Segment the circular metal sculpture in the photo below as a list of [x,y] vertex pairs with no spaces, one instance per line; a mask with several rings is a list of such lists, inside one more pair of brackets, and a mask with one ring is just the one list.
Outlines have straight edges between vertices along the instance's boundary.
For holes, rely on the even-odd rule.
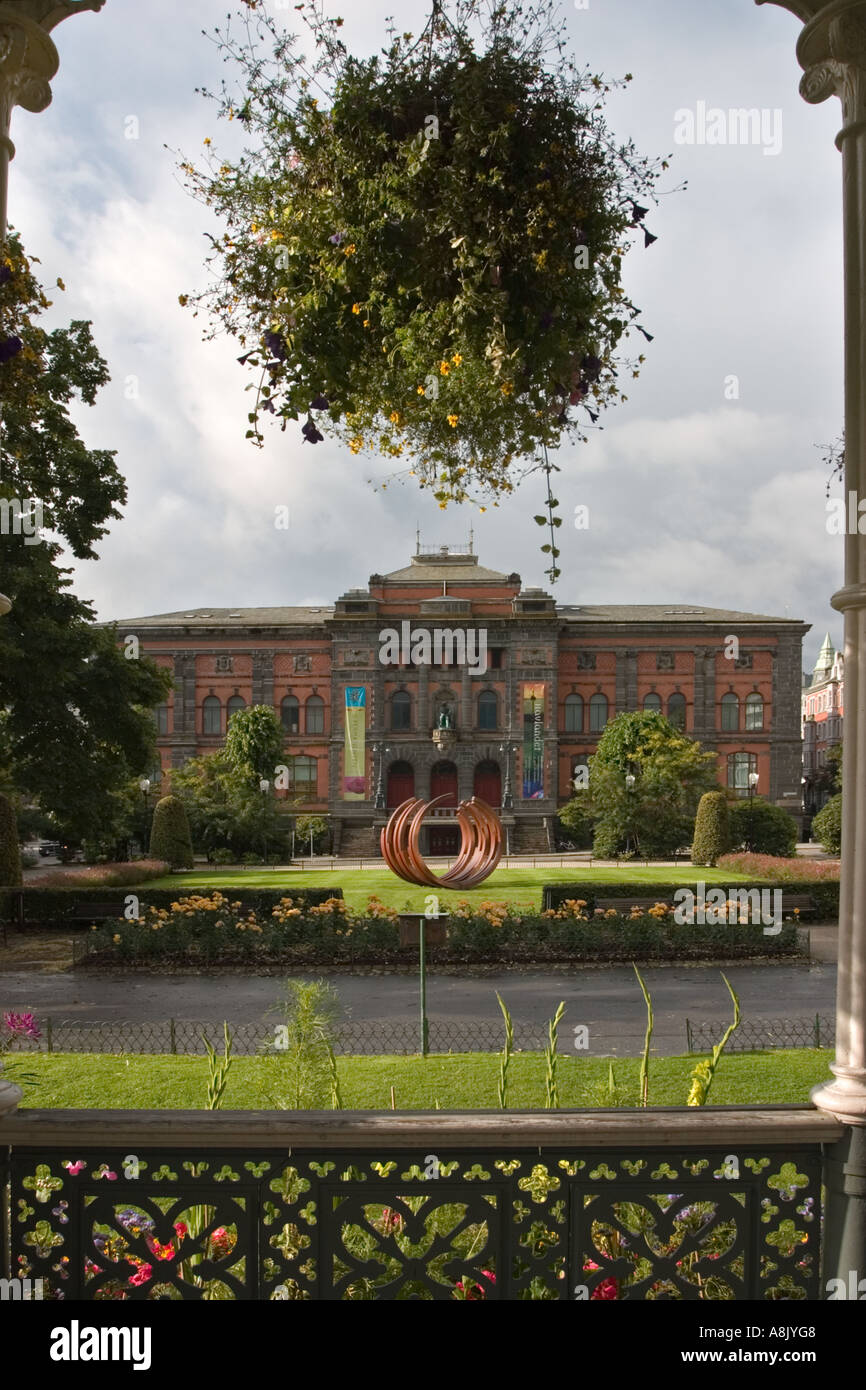
[[420,885],[458,889],[475,888],[493,872],[503,853],[501,826],[497,817],[487,804],[475,797],[460,803],[456,813],[456,820],[461,832],[461,847],[455,862],[447,873],[440,877],[434,875],[425,862],[419,848],[422,823],[434,806],[447,799],[447,794],[426,802],[415,797],[405,801],[393,812],[381,834],[381,848],[384,859],[393,872],[405,881]]

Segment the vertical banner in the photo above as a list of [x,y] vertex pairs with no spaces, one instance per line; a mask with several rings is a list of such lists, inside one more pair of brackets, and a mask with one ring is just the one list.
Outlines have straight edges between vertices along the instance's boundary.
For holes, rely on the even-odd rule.
[[366,796],[366,760],[365,749],[366,687],[345,687],[345,730],[343,796],[344,800],[364,800]]
[[544,795],[543,762],[544,758],[544,707],[545,695],[543,682],[523,685],[523,799],[541,799]]

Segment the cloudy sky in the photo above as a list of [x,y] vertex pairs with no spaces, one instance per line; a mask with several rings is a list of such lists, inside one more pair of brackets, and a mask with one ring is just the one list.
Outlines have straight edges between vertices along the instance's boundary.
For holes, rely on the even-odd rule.
[[[610,98],[609,123],[651,155],[674,155],[665,195],[647,222],[659,242],[629,254],[625,285],[655,337],[627,404],[607,413],[592,441],[559,451],[563,575],[555,589],[561,602],[706,604],[801,618],[812,624],[803,663],[811,666],[825,629],[841,644],[841,620],[827,600],[841,584],[842,539],[827,535],[823,447],[839,435],[842,423],[841,205],[838,101],[810,108],[797,95],[796,20],[777,6],[732,0],[562,0],[576,58],[608,76],[635,75],[627,90]],[[294,429],[271,431],[263,452],[246,443],[247,379],[233,342],[208,343],[177,295],[204,287],[207,216],[180,186],[175,150],[197,159],[206,135],[224,149],[230,134],[195,88],[217,86],[224,70],[207,32],[223,19],[232,0],[108,0],[102,14],[77,16],[54,31],[62,59],[51,108],[39,116],[16,110],[9,213],[50,284],[62,275],[68,292],[57,296],[64,316],[89,318],[114,380],[79,423],[91,447],[115,448],[130,489],[125,514],[102,544],[99,560],[77,566],[76,587],[106,620],[203,606],[327,603],[376,571],[399,568],[413,550],[416,521],[426,545],[465,541],[472,523],[482,564],[521,574],[526,585],[547,583],[535,524],[543,489],[535,478],[496,511],[439,507],[411,484],[373,491],[368,478],[386,479],[387,467],[352,456],[334,443],[308,447]],[[382,46],[386,15],[418,33],[427,0],[325,0],[352,50],[370,52]],[[679,143],[684,111],[711,109],[765,109],[765,138],[756,144]],[[590,507],[589,531],[568,525],[578,503]],[[291,507],[290,530],[274,530],[274,506]]]

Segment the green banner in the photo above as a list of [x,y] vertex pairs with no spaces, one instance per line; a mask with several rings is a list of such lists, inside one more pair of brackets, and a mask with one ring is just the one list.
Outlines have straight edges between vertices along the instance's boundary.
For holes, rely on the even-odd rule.
[[544,797],[543,761],[544,757],[544,717],[545,689],[543,683],[531,683],[523,686],[523,799],[540,799]]

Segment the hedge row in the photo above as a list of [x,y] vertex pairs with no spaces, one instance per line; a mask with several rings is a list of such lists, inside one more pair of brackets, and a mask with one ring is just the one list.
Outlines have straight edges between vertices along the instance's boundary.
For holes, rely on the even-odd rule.
[[[51,889],[30,888],[0,890],[0,920],[14,922],[18,920],[17,896],[23,891],[25,923],[48,927],[86,926],[86,922],[69,923],[76,904],[114,903],[125,902],[128,896],[137,896],[142,909],[150,906],[167,909],[182,896],[207,895],[211,890],[201,887],[152,888],[146,884],[136,887],[74,887]],[[220,890],[234,901],[240,901],[244,910],[267,914],[290,892],[297,905],[316,906],[330,898],[343,899],[342,888],[305,888],[297,890],[237,886]]]
[[[797,926],[785,924],[777,936],[764,935],[761,926],[683,926],[648,918],[587,921],[553,920],[536,916],[494,924],[477,919],[450,918],[447,944],[426,948],[431,963],[454,964],[544,962],[576,962],[741,959],[798,955]],[[328,916],[309,921],[299,918],[281,922],[263,919],[258,927],[241,929],[212,915],[204,922],[168,921],[155,930],[126,921],[103,924],[88,933],[84,963],[227,965],[250,963],[290,965],[352,963],[371,965],[417,964],[417,947],[400,947],[397,925],[385,919],[344,920]]]
[[[689,887],[701,880],[699,871],[691,882],[676,881],[647,883],[635,882],[602,883],[582,882],[545,885],[543,889],[543,909],[557,910],[568,900],[584,900],[587,904],[587,911],[592,912],[598,899],[622,899],[627,901],[651,898],[657,901],[670,903],[678,889]],[[784,895],[810,896],[815,906],[817,918],[831,920],[839,918],[839,881],[817,881],[783,882],[763,881],[751,883],[707,884],[707,892],[711,888],[781,889]]]

